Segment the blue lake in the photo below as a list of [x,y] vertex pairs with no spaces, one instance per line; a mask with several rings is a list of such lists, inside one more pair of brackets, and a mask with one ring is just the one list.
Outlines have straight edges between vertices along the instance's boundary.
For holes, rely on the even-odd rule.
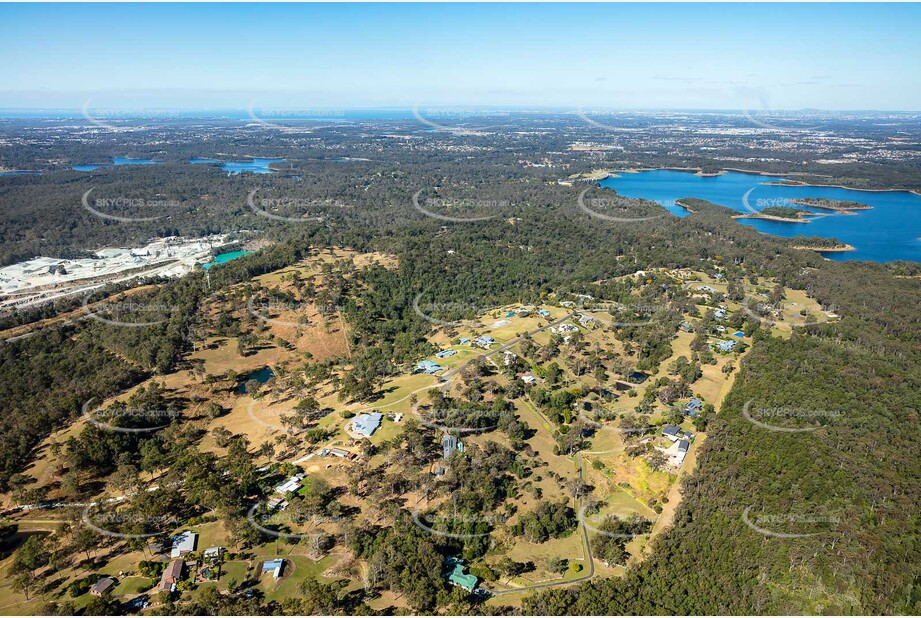
[[[856,247],[854,251],[824,253],[826,257],[836,260],[864,260],[880,262],[895,260],[921,260],[921,196],[901,191],[860,191],[829,187],[780,186],[765,184],[784,180],[782,176],[761,176],[732,172],[716,176],[699,176],[694,173],[668,170],[626,173],[600,181],[601,186],[613,189],[622,196],[656,201],[674,215],[682,217],[689,213],[674,202],[683,198],[699,198],[745,213],[751,212],[745,203],[757,212],[771,206],[789,206],[817,213],[806,224],[753,219],[738,219],[738,223],[751,226],[765,233],[783,237],[814,236],[837,239]],[[871,210],[861,210],[848,214],[793,205],[788,201],[802,198],[820,198],[854,201],[872,206]]]
[[25,175],[42,175],[42,171],[24,170],[13,170],[11,171],[0,172],[0,176]]
[[287,160],[283,158],[255,158],[238,161],[222,161],[210,158],[192,158],[188,163],[195,164],[206,164],[220,166],[222,169],[230,174],[238,174],[244,172],[263,174],[275,173],[269,166],[273,163],[279,163]]
[[212,262],[201,265],[205,269],[210,269],[213,265],[225,263],[248,254],[251,251],[243,250],[222,253],[215,256]]
[[85,165],[75,165],[71,167],[75,171],[88,172],[93,171],[97,169],[109,167],[107,164],[87,164]]
[[124,158],[114,157],[113,160],[113,164],[117,166],[126,165],[154,165],[160,162],[152,160],[144,159],[138,159]]
[[254,158],[250,160],[238,161],[228,161],[223,164],[222,169],[231,174],[236,174],[244,172],[263,174],[274,173],[270,166],[273,163],[285,162],[285,159],[261,158]]

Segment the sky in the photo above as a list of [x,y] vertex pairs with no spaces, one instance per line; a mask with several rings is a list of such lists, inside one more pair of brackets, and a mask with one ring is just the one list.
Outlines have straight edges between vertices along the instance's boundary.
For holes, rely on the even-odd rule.
[[0,108],[93,109],[325,109],[465,106],[584,109],[921,110],[921,4],[745,4],[335,4],[1,4],[0,9]]

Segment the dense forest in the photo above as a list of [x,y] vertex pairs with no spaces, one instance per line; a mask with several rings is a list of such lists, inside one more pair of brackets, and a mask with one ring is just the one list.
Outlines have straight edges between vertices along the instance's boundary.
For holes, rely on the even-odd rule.
[[[126,132],[115,139],[107,132],[74,131],[73,120],[51,120],[38,127],[26,120],[0,119],[0,168],[43,171],[42,175],[0,175],[0,266],[40,255],[75,258],[103,245],[139,243],[155,236],[209,234],[254,229],[270,237],[283,236],[289,226],[256,213],[247,200],[254,189],[256,206],[269,199],[271,215],[322,217],[327,227],[341,229],[361,220],[372,227],[415,219],[421,214],[412,208],[412,195],[421,190],[420,200],[473,198],[498,203],[539,205],[527,192],[547,191],[561,178],[600,169],[663,167],[700,168],[710,173],[729,167],[788,175],[796,181],[870,188],[920,189],[911,144],[888,141],[889,124],[851,118],[821,119],[822,126],[846,141],[836,145],[795,131],[772,145],[742,138],[719,140],[705,151],[683,132],[688,119],[656,118],[641,114],[621,116],[617,121],[635,132],[618,134],[618,149],[606,146],[612,135],[574,115],[516,114],[475,118],[473,122],[505,129],[481,135],[456,136],[431,130],[414,120],[399,119],[334,123],[306,123],[300,131],[281,133],[227,119],[126,121]],[[262,157],[285,159],[273,165],[274,174],[229,175],[217,166],[188,164],[194,157],[214,157],[222,161]],[[849,152],[848,140],[868,140],[904,156],[831,165],[819,162]],[[82,207],[81,198],[89,190],[92,200],[123,200],[99,209],[108,215],[159,218],[127,225],[95,216]],[[150,158],[160,164],[101,167],[91,172],[72,171],[71,165],[110,163],[113,157]],[[724,130],[751,125],[749,120],[728,116],[695,121]],[[921,133],[916,118],[905,117],[900,125],[903,136]],[[573,203],[579,186],[560,194]],[[796,156],[778,156],[795,142]],[[592,146],[586,150],[573,148],[573,144]]]

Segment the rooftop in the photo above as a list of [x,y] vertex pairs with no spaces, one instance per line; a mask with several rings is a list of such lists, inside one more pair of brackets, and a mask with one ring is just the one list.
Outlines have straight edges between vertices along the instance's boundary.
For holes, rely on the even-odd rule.
[[177,558],[187,553],[194,551],[197,543],[197,533],[185,531],[173,537],[172,541],[171,558]]
[[352,421],[351,427],[354,432],[363,436],[369,439],[380,426],[382,421],[383,415],[380,413],[365,413],[357,415]]
[[94,584],[91,589],[91,593],[95,595],[102,595],[112,587],[115,585],[115,580],[110,577],[103,577]]
[[473,575],[464,573],[464,568],[463,561],[457,558],[451,557],[446,562],[448,569],[447,576],[449,583],[462,588],[471,592],[476,588],[478,581],[477,577]]

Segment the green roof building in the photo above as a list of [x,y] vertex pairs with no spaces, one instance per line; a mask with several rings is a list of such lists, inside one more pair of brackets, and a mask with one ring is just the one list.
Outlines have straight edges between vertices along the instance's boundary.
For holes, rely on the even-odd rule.
[[463,562],[460,558],[454,557],[449,557],[446,561],[447,568],[446,570],[447,578],[450,584],[460,587],[472,593],[475,590],[478,583],[478,578],[473,575],[464,573],[464,567]]

